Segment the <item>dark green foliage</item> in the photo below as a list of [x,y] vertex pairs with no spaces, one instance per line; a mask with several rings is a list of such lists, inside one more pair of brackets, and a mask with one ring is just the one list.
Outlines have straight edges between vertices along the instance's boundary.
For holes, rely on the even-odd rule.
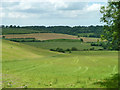
[[81,42],[83,42],[83,39],[80,39]]
[[[106,41],[102,42],[93,42],[92,41],[91,46],[100,46],[104,48],[102,49],[111,50],[119,50],[115,47],[117,47],[117,45],[112,46],[112,44],[110,42]],[[100,48],[99,50],[101,50]]]
[[65,52],[66,51],[61,48],[58,48],[54,49],[50,49],[50,51],[55,51],[65,53]]
[[90,49],[90,50],[94,50],[94,47],[93,47],[91,48]]
[[80,36],[81,35],[78,35],[78,39]]
[[10,28],[6,27],[7,28],[2,28],[2,33],[3,35],[10,34],[27,34],[34,33],[38,33],[40,32],[36,30],[26,29],[18,27],[19,28],[12,28],[14,27]]
[[120,80],[118,77],[120,76],[120,75],[116,74],[114,75],[112,75],[112,77],[107,78],[103,80],[98,81],[100,82],[93,83],[96,84],[100,84],[98,85],[103,86],[109,88],[118,88],[118,83]]
[[64,53],[66,52],[61,48],[57,48],[56,51]]
[[84,51],[88,51],[90,49],[83,49]]
[[42,42],[39,40],[34,39],[36,38],[12,38],[8,39],[5,40],[8,40],[16,42]]
[[103,43],[102,42],[98,43],[97,42],[93,42],[92,41],[91,46],[102,46]]
[[70,53],[71,53],[71,49],[67,48],[69,49],[64,50],[67,51]]
[[72,51],[69,49],[69,48],[65,50],[67,51]]
[[50,49],[50,51],[57,51],[54,49]]
[[71,50],[73,51],[77,51],[79,50],[75,47],[72,47]]
[[79,37],[81,37],[82,32],[83,33],[87,35],[90,33],[93,33],[92,36],[88,35],[90,36],[86,36],[88,37],[91,36],[89,37],[100,37],[101,34],[103,30],[103,26],[76,26],[72,27],[68,26],[51,26],[47,27],[43,26],[26,26],[24,27],[14,26],[13,25],[8,27],[4,26],[6,28],[3,28],[2,33],[5,34],[20,34],[35,33],[60,33],[64,34],[75,35]]
[[120,32],[120,1],[116,2],[112,1],[114,2],[108,2],[108,4],[105,8],[105,6],[101,7],[101,10],[100,11],[103,15],[101,19],[102,22],[106,23],[106,25],[104,25],[104,35],[101,35],[102,39],[105,39],[109,42],[107,44],[109,45],[109,49],[113,49],[118,50],[120,43],[120,36],[119,38]]
[[2,36],[3,39],[5,39],[5,36]]
[[83,39],[78,40],[76,39],[53,39],[51,40],[44,40],[44,42],[83,42]]

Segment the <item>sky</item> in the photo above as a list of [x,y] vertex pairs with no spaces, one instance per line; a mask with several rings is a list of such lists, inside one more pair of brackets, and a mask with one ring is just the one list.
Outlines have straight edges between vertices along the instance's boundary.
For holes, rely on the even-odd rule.
[[2,21],[1,24],[4,25],[13,25],[28,26],[32,25],[33,26],[37,26],[35,25],[42,26],[77,26],[81,26],[98,25],[103,25],[102,21],[101,23],[100,21],[100,17],[101,19],[102,15],[100,12],[100,7],[103,6],[107,5],[107,1],[105,0],[8,0],[3,0],[0,2],[2,2],[0,6],[0,20]]

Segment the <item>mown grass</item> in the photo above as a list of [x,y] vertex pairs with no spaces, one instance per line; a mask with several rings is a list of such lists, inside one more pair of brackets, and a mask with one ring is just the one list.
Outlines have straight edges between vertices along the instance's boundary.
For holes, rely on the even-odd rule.
[[22,44],[4,40],[3,43],[3,59],[2,63],[3,77],[3,87],[10,88],[59,88],[92,88],[107,87],[97,84],[93,84],[96,82],[105,78],[109,78],[111,74],[116,74],[118,71],[118,62],[117,51],[77,51],[73,52],[70,54],[63,54],[55,52],[51,52],[51,51]]

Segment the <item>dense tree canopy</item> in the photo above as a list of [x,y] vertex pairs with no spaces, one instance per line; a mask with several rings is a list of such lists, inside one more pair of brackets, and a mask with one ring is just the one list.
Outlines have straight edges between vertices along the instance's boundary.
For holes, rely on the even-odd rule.
[[108,40],[109,49],[117,49],[118,51],[118,47],[120,44],[120,1],[118,2],[108,2],[108,4],[105,8],[105,6],[101,7],[101,10],[100,11],[103,15],[101,19],[101,21],[103,21],[105,23],[107,24],[104,26],[104,35],[102,35],[102,39],[104,39]]
[[[100,38],[100,34],[101,35],[103,30],[103,26],[94,26],[90,25],[92,26],[76,26],[72,27],[68,26],[47,26],[49,27],[43,26],[27,26],[19,27],[15,26],[17,27],[14,26],[10,27],[9,25],[9,28],[3,27],[2,33],[5,34],[16,34],[31,33],[39,33],[37,32],[44,33],[59,33],[72,35],[76,35],[80,37],[95,37]],[[28,33],[27,31],[28,29]]]

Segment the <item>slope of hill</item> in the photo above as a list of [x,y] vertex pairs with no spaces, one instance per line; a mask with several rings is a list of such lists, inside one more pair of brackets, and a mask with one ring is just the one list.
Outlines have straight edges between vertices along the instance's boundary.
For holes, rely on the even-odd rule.
[[[79,51],[73,52],[70,54],[63,54],[52,52],[39,48],[37,48],[30,46],[22,44],[9,41],[3,40],[3,48],[2,46],[3,52],[2,70],[3,76],[3,88],[52,88],[84,88],[82,87],[89,88],[94,88],[105,87],[107,86],[97,84],[93,84],[99,81],[103,81],[105,78],[109,78],[112,74],[116,74],[118,71],[118,53],[115,51]],[[110,83],[109,84],[111,84],[108,86],[113,87],[117,87]],[[118,85],[116,80],[115,84]]]
[[18,60],[27,59],[38,58],[48,55],[52,55],[53,52],[47,51],[49,50],[44,50],[39,48],[39,49],[34,47],[28,46],[30,45],[26,45],[19,43],[13,42],[6,40],[2,40],[2,46],[3,50],[2,51],[3,57],[2,57],[4,62],[5,61],[8,60],[6,61],[11,60]]

